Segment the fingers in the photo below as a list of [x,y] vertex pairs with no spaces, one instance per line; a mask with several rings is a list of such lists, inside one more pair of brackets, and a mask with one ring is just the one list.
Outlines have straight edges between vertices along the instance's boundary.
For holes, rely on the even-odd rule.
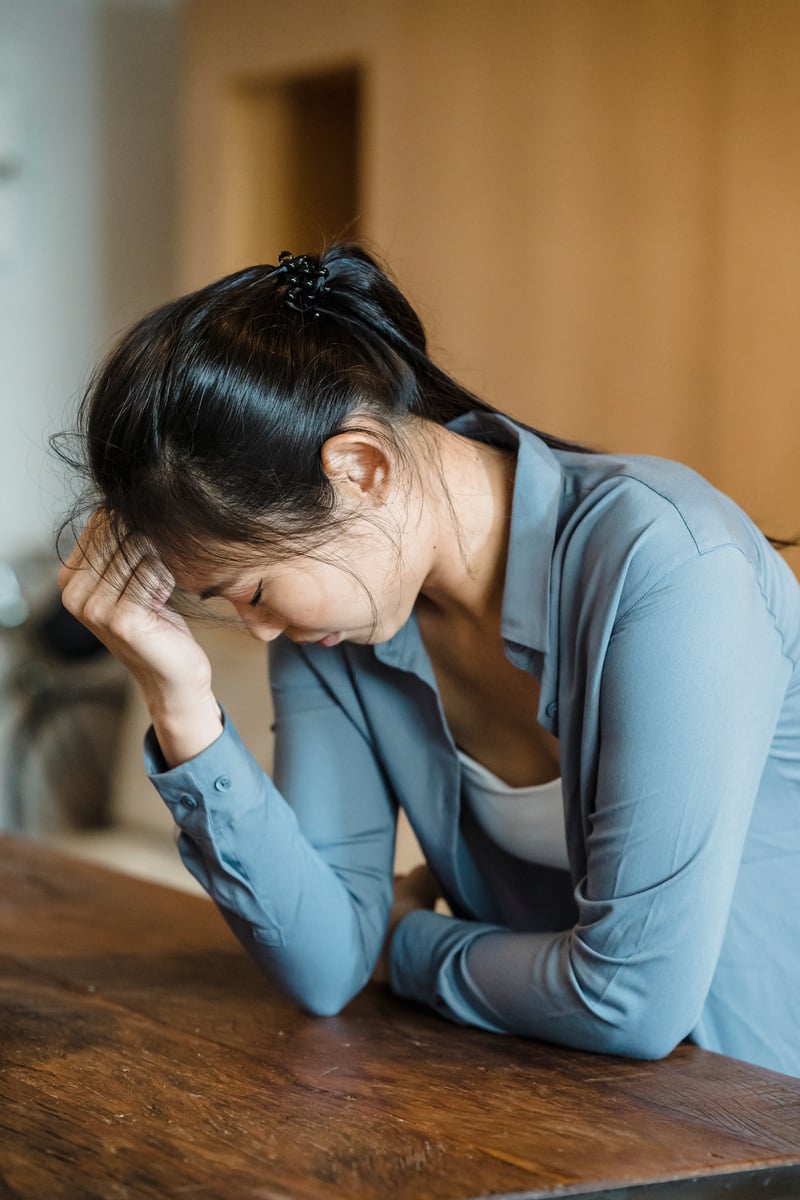
[[167,606],[175,584],[150,545],[143,539],[119,538],[103,514],[94,514],[58,576],[65,608],[91,631],[137,680],[150,711],[163,753],[172,765],[192,757],[220,734],[219,712],[211,687],[211,668],[207,657],[180,616]]
[[71,580],[74,572],[92,567],[94,563],[106,561],[113,548],[113,544],[105,515],[98,510],[89,519],[73,549],[60,568],[58,579],[59,587],[63,590]]
[[433,908],[441,895],[441,890],[437,881],[427,865],[423,862],[405,875],[395,879],[395,897],[410,901],[419,907]]
[[82,538],[59,573],[59,584],[65,606],[77,616],[81,616],[88,602],[94,598],[96,603],[105,601],[113,603],[126,591],[139,566],[141,555],[131,553],[131,549],[114,545],[107,537],[93,536],[85,530]]
[[383,948],[372,977],[377,982],[388,982],[390,977],[389,959],[391,942],[398,924],[406,916],[419,909],[433,909],[441,894],[441,889],[429,868],[423,862],[407,874],[394,877],[394,894],[392,908],[389,916]]
[[95,513],[87,524],[76,546],[58,573],[64,607],[105,641],[102,631],[125,632],[117,627],[131,607],[150,612],[157,613],[164,609],[175,583],[145,546],[130,539],[122,542],[114,536],[103,513]]
[[68,590],[64,603],[70,608],[70,602],[80,604],[81,598],[92,591],[103,578],[113,585],[122,587],[138,564],[138,556],[127,545],[125,554],[120,554],[122,542],[111,530],[106,514],[99,510],[91,516],[72,551],[59,571],[58,582],[63,594]]

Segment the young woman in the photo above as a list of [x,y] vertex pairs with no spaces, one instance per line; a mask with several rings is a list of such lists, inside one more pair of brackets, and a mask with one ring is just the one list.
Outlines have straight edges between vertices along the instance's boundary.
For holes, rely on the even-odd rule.
[[[99,507],[60,574],[64,602],[127,666],[143,691],[153,722],[145,743],[148,771],[179,825],[181,855],[270,979],[314,1013],[334,1013],[381,970],[397,991],[456,1021],[592,1050],[647,1058],[665,1055],[682,1040],[800,1075],[800,588],[784,562],[736,505],[686,468],[658,459],[595,454],[531,431],[468,393],[430,362],[420,321],[395,286],[361,248],[338,244],[319,257],[281,255],[278,265],[247,269],[158,309],[126,334],[93,381],[82,410],[81,433]],[[207,660],[178,613],[179,594],[227,599],[255,638],[267,643],[276,714],[275,778],[265,777],[216,702]],[[393,846],[398,805],[407,813],[428,861],[393,893]],[[431,911],[441,893],[454,915]]]

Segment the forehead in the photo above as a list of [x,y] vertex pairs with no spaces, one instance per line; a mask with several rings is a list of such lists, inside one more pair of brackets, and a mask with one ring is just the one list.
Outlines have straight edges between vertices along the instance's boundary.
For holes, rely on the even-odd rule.
[[255,588],[262,580],[265,586],[300,573],[310,576],[335,570],[350,573],[354,559],[359,560],[374,543],[375,531],[371,524],[366,530],[354,531],[353,526],[330,533],[324,538],[307,538],[302,543],[287,537],[282,540],[268,539],[265,544],[207,541],[187,553],[163,558],[178,588],[187,594],[206,599],[240,593],[248,587]]
[[234,553],[212,557],[195,562],[183,564],[173,570],[176,585],[185,592],[206,600],[255,589],[259,583],[273,582],[298,571],[309,572],[319,565],[320,559],[314,555],[279,558],[268,556],[261,550],[254,548],[248,552],[237,546]]
[[256,571],[264,567],[264,553],[238,546],[234,547],[206,547],[199,555],[168,563],[177,587],[181,590],[204,599],[225,594],[228,590],[239,586]]

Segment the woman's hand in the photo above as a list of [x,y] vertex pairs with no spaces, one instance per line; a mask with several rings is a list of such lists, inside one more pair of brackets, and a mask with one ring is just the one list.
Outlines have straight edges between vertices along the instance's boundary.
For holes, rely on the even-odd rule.
[[411,912],[421,909],[433,909],[441,894],[437,881],[424,862],[405,875],[395,876],[394,883],[394,898],[381,954],[372,975],[372,980],[379,983],[388,983],[390,979],[390,950],[392,938],[399,922]]
[[167,607],[174,584],[164,567],[142,548],[132,544],[121,550],[102,513],[96,513],[89,521],[77,545],[60,570],[58,580],[65,607],[94,634],[133,675],[143,692],[164,757],[170,767],[191,758],[217,738],[222,728],[220,713],[212,692],[210,662],[182,618]]

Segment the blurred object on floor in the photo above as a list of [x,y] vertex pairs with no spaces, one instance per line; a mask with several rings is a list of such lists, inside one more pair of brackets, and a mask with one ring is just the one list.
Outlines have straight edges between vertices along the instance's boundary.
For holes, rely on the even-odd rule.
[[9,563],[0,561],[0,627],[7,628],[15,628],[24,622],[29,614],[28,606],[22,594],[16,573]]
[[33,836],[45,836],[69,829],[99,828],[108,823],[108,798],[128,680],[122,667],[110,656],[101,643],[63,609],[55,582],[57,563],[37,557],[2,573],[4,605],[2,692],[6,701],[3,826]]

